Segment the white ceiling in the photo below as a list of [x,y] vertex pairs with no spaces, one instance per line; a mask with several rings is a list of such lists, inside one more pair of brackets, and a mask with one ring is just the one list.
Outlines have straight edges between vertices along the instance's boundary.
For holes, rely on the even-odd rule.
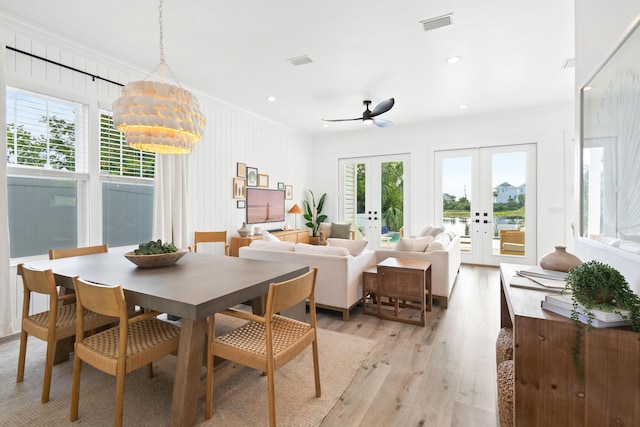
[[[312,2],[299,0],[164,0],[164,48],[166,60],[181,84],[232,105],[314,136],[328,133],[360,129],[360,122],[335,123],[324,129],[320,118],[353,118],[361,116],[363,99],[372,99],[372,107],[384,99],[395,97],[396,106],[382,117],[399,126],[410,123],[570,103],[574,103],[574,68],[561,69],[565,59],[574,57],[574,9],[572,0],[454,0],[450,1],[402,0],[329,0]],[[26,19],[43,28],[150,71],[159,63],[158,0],[112,0],[103,2],[82,0],[0,0],[0,11]],[[453,25],[424,33],[420,21],[453,13]],[[286,59],[308,54],[314,63],[294,67]],[[445,64],[445,58],[456,55],[462,60],[454,65]],[[278,98],[275,103],[265,100],[270,94]],[[372,127],[371,131],[384,132],[381,128]]]

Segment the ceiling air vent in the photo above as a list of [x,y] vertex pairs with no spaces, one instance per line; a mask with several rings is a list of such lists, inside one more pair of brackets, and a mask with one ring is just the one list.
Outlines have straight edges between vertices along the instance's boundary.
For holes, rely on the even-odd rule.
[[564,60],[561,66],[561,69],[566,69],[575,67],[575,58],[568,58]]
[[422,26],[424,31],[428,31],[447,26],[452,25],[452,13],[445,15],[425,20],[419,22]]
[[286,60],[289,61],[292,65],[297,66],[298,66],[314,62],[306,55],[296,57]]

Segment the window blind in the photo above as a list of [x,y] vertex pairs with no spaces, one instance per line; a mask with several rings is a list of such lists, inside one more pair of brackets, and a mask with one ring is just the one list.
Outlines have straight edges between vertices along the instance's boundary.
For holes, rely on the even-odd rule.
[[123,133],[114,128],[113,117],[111,112],[104,110],[100,110],[100,166],[101,174],[154,179],[155,158],[155,154],[131,148],[127,146],[125,137]]

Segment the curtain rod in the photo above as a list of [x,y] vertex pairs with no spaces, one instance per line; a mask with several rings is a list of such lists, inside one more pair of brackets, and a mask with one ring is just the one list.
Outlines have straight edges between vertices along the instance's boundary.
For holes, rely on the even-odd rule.
[[94,82],[97,79],[122,87],[125,85],[102,77],[101,76],[92,74],[87,72],[64,64],[30,53],[10,46],[6,46],[7,49],[27,56],[41,60],[45,62],[53,64],[91,77]]

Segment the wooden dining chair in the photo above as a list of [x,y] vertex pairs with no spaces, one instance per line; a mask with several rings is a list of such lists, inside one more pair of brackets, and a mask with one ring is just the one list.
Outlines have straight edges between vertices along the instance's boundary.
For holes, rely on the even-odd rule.
[[229,247],[227,239],[227,232],[225,231],[199,232],[197,230],[194,235],[194,244],[188,248],[194,252],[197,252],[198,243],[214,243],[219,242],[224,243],[224,247],[225,255],[228,256],[229,254]]
[[[24,376],[28,334],[47,342],[44,376],[41,401],[45,403],[49,401],[49,397],[56,341],[71,337],[76,334],[76,320],[77,312],[74,294],[66,295],[58,295],[54,276],[51,270],[33,270],[19,263],[18,270],[22,280],[24,292],[17,380],[18,383],[23,382]],[[113,323],[115,319],[92,312],[86,312],[83,319],[82,327],[88,329],[95,329]],[[49,296],[49,310],[30,315],[32,292]]]
[[[268,397],[270,426],[276,426],[275,401],[275,371],[285,365],[308,346],[312,344],[316,397],[321,397],[321,389],[319,371],[314,292],[317,272],[317,266],[307,273],[288,281],[270,284],[267,300],[266,313],[264,317],[236,310],[226,310],[220,313],[248,320],[244,325],[226,334],[215,337],[215,315],[209,317],[207,354],[207,368],[205,418],[210,419],[212,415],[214,357],[217,356],[265,372],[268,378]],[[278,313],[307,299],[309,303],[310,322],[306,323],[279,315]]]
[[51,260],[70,257],[87,255],[100,253],[104,253],[108,252],[108,244],[102,244],[102,245],[79,247],[75,248],[55,249],[49,249],[49,259]]
[[[154,374],[150,366],[153,361],[171,353],[177,353],[180,330],[177,326],[157,319],[158,312],[148,312],[129,318],[124,293],[121,286],[105,286],[87,282],[75,276],[73,280],[77,298],[77,311],[80,320],[77,322],[75,352],[73,372],[70,420],[75,422],[78,418],[81,370],[83,361],[99,370],[116,377],[116,391],[114,417],[114,426],[122,426],[123,420],[125,375],[147,364],[149,378]],[[119,325],[85,338],[81,314],[87,310],[119,318]]]

